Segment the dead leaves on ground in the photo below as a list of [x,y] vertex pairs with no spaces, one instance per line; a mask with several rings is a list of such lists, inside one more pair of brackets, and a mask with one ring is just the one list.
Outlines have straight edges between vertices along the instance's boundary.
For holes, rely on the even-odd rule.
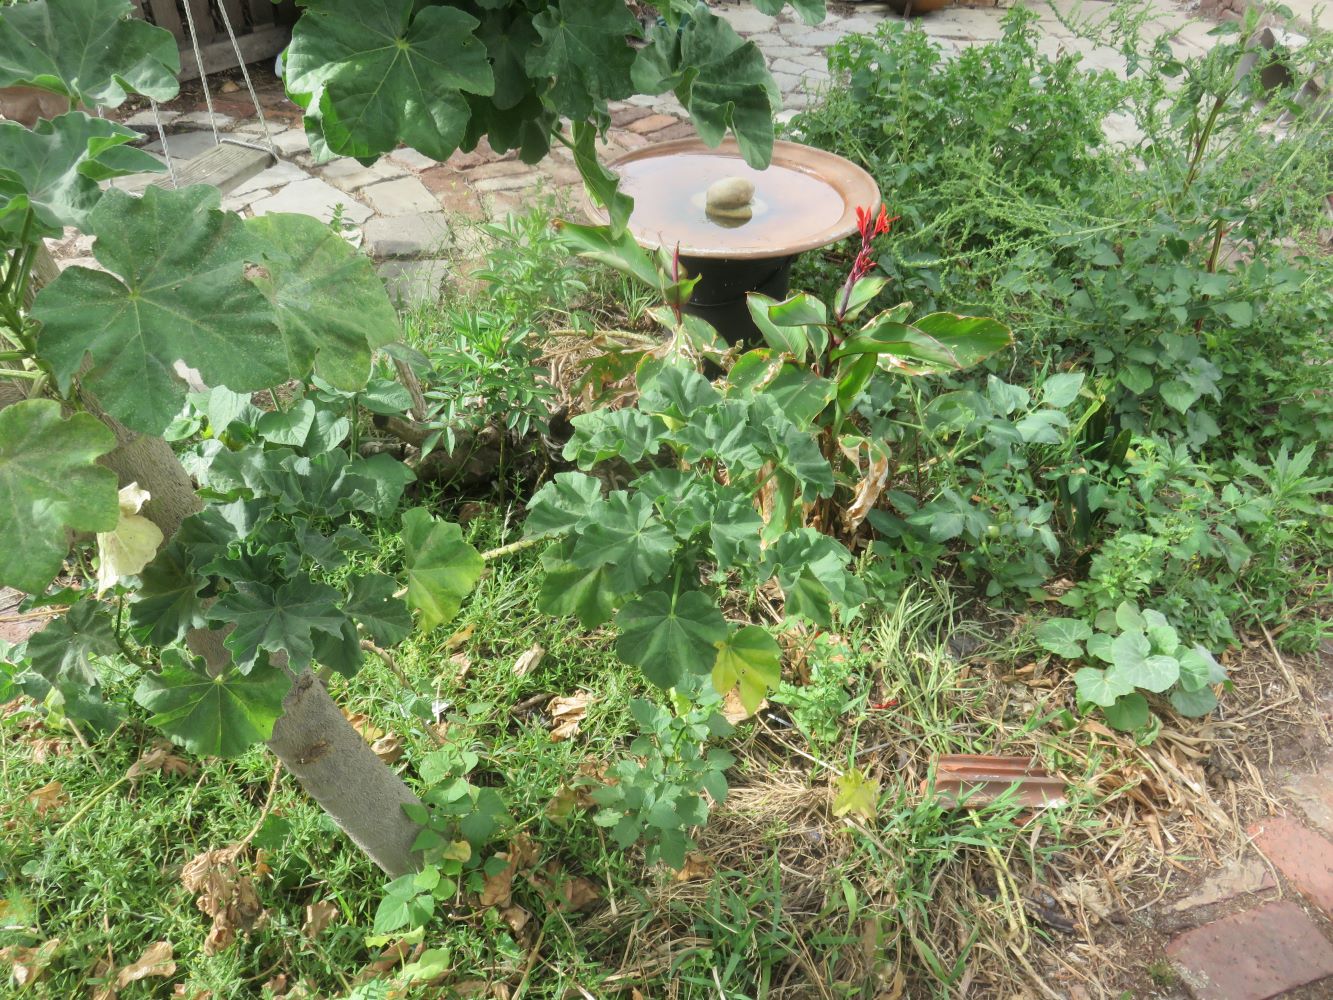
[[[174,959],[173,944],[169,941],[160,941],[149,945],[136,961],[116,971],[110,960],[103,960],[103,971],[99,974],[108,981],[93,991],[92,1000],[113,1000],[120,991],[132,983],[153,977],[169,978],[176,974],[177,967]],[[177,995],[184,996],[183,983],[178,989]],[[114,981],[110,976],[115,970]]]
[[166,776],[189,777],[194,776],[197,766],[172,753],[170,743],[155,743],[153,748],[144,753],[126,772],[126,778],[133,780],[154,772],[159,772]]
[[0,949],[0,960],[11,963],[11,976],[15,984],[20,988],[25,988],[37,980],[51,963],[60,945],[60,938],[52,938],[35,947],[10,946]]
[[240,852],[235,846],[202,852],[186,863],[182,870],[181,881],[187,890],[196,895],[196,906],[213,920],[203,948],[205,955],[217,954],[231,944],[239,933],[246,934],[261,924],[266,915],[259,901],[251,874],[241,874],[237,859]]
[[589,908],[602,898],[598,885],[585,877],[567,875],[559,861],[553,860],[539,867],[539,848],[527,834],[519,834],[511,843],[507,851],[499,852],[487,863],[483,886],[478,901],[481,906],[495,908],[514,934],[519,935],[530,920],[529,912],[515,903],[513,896],[515,880],[522,877],[548,901],[548,906],[568,912],[576,912]]
[[62,807],[69,802],[69,796],[65,793],[63,784],[58,781],[52,781],[30,793],[27,798],[28,804],[32,807],[39,817],[44,817],[49,813]]
[[596,699],[590,692],[579,692],[571,696],[554,698],[547,704],[547,713],[550,717],[552,725],[550,737],[553,742],[568,740],[577,733],[588,708]]
[[545,649],[539,645],[533,645],[516,659],[512,671],[515,677],[521,678],[526,676],[539,665],[545,654]]
[[305,906],[302,934],[309,940],[315,940],[329,925],[338,912],[338,908],[333,902],[326,900],[321,900]]

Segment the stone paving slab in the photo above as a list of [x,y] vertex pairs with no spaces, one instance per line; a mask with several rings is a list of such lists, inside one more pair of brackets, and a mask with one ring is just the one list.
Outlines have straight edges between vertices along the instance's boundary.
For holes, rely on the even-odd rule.
[[355,223],[364,223],[373,213],[369,207],[313,176],[289,184],[269,195],[250,204],[250,211],[257,216],[273,212],[288,212],[311,215],[327,222],[331,221],[338,207],[342,205],[342,218]]
[[416,176],[406,176],[395,179],[382,181],[363,187],[360,191],[360,197],[367,201],[378,214],[391,217],[436,212],[439,207],[429,189]]
[[366,249],[376,258],[428,257],[435,256],[450,245],[451,237],[447,216],[441,210],[398,217],[378,217],[368,220],[363,228]]
[[1251,826],[1249,830],[1255,845],[1304,895],[1327,913],[1333,914],[1333,842],[1306,827],[1292,817],[1277,816],[1265,819]]
[[1236,861],[1225,867],[1221,872],[1209,877],[1193,892],[1169,905],[1170,909],[1177,912],[1183,912],[1229,901],[1238,897],[1275,888],[1276,882],[1268,866],[1255,857]]
[[1288,779],[1285,790],[1312,824],[1320,829],[1326,834],[1333,834],[1333,774],[1316,774],[1307,776],[1293,776]]
[[1229,916],[1181,934],[1167,946],[1167,955],[1181,967],[1186,984],[1195,1000],[1268,1000],[1290,990],[1333,976],[1333,946],[1297,904],[1281,900]]

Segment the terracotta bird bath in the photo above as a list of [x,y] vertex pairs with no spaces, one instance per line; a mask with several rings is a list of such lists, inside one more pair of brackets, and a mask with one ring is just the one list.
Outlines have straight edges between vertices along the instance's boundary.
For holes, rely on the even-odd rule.
[[[833,244],[857,231],[856,208],[876,206],[881,198],[875,180],[859,166],[835,154],[792,142],[776,141],[769,168],[757,171],[745,163],[733,139],[711,149],[695,138],[650,145],[610,161],[609,167],[621,177],[621,190],[635,199],[628,230],[645,249],[678,249],[686,272],[701,277],[686,311],[709,321],[728,342],[759,339],[746,306],[745,293],[755,290],[781,300],[787,293],[791,263],[799,253]],[[709,189],[730,178],[733,187],[752,191],[747,204],[737,212],[718,213],[708,196]],[[604,223],[605,211],[589,203],[590,214]]]

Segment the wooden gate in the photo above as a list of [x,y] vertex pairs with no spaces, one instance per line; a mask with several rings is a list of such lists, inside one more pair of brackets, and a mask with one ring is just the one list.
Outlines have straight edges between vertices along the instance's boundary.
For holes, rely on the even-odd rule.
[[228,36],[220,8],[224,6],[244,62],[249,63],[274,57],[285,47],[290,38],[290,27],[298,13],[292,0],[276,5],[270,0],[131,0],[139,15],[172,33],[178,39],[182,70],[180,76],[181,81],[197,79],[200,74],[190,37],[184,6],[189,5],[206,73],[212,73],[238,67],[236,53]]

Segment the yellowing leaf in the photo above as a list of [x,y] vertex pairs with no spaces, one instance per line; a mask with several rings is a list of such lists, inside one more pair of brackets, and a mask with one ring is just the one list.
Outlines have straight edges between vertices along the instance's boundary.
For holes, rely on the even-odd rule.
[[718,650],[712,673],[714,688],[724,695],[734,687],[738,688],[738,697],[747,714],[752,715],[758,710],[768,691],[778,687],[781,671],[781,650],[776,640],[763,628],[751,625],[743,627],[716,644]]
[[878,780],[870,778],[857,769],[852,769],[834,781],[835,796],[832,808],[833,815],[837,817],[852,816],[871,821],[876,817],[880,786]]
[[163,535],[158,526],[139,513],[144,503],[151,498],[149,493],[133,482],[119,490],[119,519],[114,531],[97,533],[99,560],[97,579],[97,597],[112,588],[120,578],[137,574],[152,560],[163,540]]
[[173,959],[173,947],[170,941],[161,941],[150,944],[137,961],[121,969],[117,977],[116,985],[119,990],[131,983],[150,977],[169,977],[175,974],[176,965]]

